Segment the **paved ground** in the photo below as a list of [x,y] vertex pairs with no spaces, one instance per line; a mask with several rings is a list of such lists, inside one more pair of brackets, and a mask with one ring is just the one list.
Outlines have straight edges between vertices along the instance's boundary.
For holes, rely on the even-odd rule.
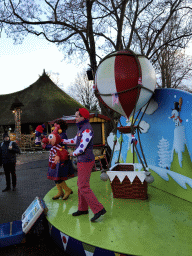
[[[3,173],[3,169],[0,168],[0,224],[10,222],[16,220],[20,220],[23,213],[34,199],[37,196],[43,198],[50,189],[54,187],[54,182],[49,180],[46,178],[48,163],[48,152],[43,153],[41,152],[22,154],[18,156],[18,162],[16,167],[17,181],[17,187],[16,191],[10,191],[2,193],[2,189],[6,187],[5,178]],[[41,236],[29,238],[25,244],[3,248],[0,248],[0,256],[6,256],[10,255],[15,256],[39,256],[44,255],[55,256],[66,255],[57,248],[50,241],[48,236],[47,238],[44,234],[39,235]]]

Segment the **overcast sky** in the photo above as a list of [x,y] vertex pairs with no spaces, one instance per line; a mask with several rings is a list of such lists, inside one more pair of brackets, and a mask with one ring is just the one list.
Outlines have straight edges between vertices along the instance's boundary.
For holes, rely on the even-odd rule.
[[[43,68],[47,72],[59,73],[60,84],[63,84],[65,91],[67,88],[74,79],[77,73],[82,70],[74,64],[67,63],[67,61],[63,61],[63,53],[59,51],[56,45],[49,43],[45,39],[40,39],[32,35],[26,37],[22,44],[15,45],[12,39],[6,37],[6,36],[3,32],[0,39],[0,94],[7,94],[22,90],[30,85],[36,81],[43,72]],[[85,68],[87,67],[85,64]]]
[[[47,72],[58,73],[59,80],[59,84],[62,85],[64,90],[67,91],[68,86],[72,83],[77,73],[83,69],[88,67],[87,63],[82,63],[82,66],[76,66],[75,63],[67,63],[67,61],[63,61],[63,53],[59,51],[56,45],[49,43],[45,40],[32,35],[28,35],[25,39],[22,44],[15,45],[12,39],[6,37],[6,35],[2,32],[0,40],[0,94],[7,94],[22,90],[26,88],[36,81],[43,72],[43,68]],[[190,49],[186,52],[192,55],[192,43]]]

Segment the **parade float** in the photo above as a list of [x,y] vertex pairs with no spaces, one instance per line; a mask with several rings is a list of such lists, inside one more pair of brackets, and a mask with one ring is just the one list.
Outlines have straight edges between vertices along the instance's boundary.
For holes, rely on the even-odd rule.
[[192,120],[191,116],[192,110],[191,102],[192,94],[174,89],[155,89],[156,81],[155,72],[149,60],[143,56],[128,50],[108,54],[98,66],[95,78],[94,88],[99,99],[103,104],[121,115],[115,133],[111,133],[107,139],[112,152],[110,165],[110,169],[100,172],[93,172],[90,181],[90,185],[98,199],[108,212],[94,223],[89,220],[94,216],[91,211],[86,215],[73,218],[72,213],[76,211],[78,206],[77,177],[67,181],[74,193],[67,201],[59,200],[53,202],[52,198],[55,193],[55,188],[51,189],[44,198],[48,210],[47,219],[49,223],[51,236],[54,242],[58,245],[69,255],[85,256],[156,255],[191,255],[192,247],[191,243],[192,235],[192,177],[191,173],[192,167],[191,124]]

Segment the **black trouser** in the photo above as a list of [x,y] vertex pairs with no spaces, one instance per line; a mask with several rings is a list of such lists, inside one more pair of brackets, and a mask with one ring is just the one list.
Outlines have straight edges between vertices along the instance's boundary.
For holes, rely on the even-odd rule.
[[16,187],[16,174],[15,165],[17,164],[13,163],[6,163],[8,164],[3,164],[3,166],[6,178],[6,182],[7,188],[10,188],[10,174],[11,172],[12,180],[12,186],[15,187]]

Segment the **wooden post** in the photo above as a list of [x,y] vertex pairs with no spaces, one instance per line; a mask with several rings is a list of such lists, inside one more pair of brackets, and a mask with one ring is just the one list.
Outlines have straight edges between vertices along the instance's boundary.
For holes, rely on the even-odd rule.
[[19,108],[15,110],[15,125],[16,137],[16,141],[19,147],[20,145],[21,147],[21,108],[20,110]]
[[15,122],[16,139],[16,143],[17,142],[20,147],[21,145],[21,116],[22,110],[21,112],[21,107],[24,106],[18,99],[16,96],[14,103],[11,106],[10,111],[11,109],[14,114]]

